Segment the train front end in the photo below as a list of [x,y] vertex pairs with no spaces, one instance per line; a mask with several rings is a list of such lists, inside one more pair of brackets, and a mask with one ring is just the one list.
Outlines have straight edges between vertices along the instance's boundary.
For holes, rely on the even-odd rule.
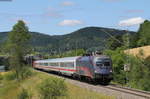
[[112,72],[112,62],[110,57],[106,56],[98,56],[94,58],[94,70],[95,78],[96,80],[101,82],[102,83],[108,83],[113,79]]

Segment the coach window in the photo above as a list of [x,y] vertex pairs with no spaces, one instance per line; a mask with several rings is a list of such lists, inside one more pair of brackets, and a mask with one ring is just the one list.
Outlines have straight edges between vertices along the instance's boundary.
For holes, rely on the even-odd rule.
[[39,65],[39,63],[34,63],[34,65]]
[[74,67],[74,63],[72,62],[67,62],[66,65],[66,67],[73,68]]
[[50,66],[58,66],[58,63],[49,63]]
[[48,63],[44,63],[44,66],[48,66]]
[[54,66],[58,66],[58,63],[54,63],[53,62]]
[[61,62],[60,65],[62,67],[67,67],[64,65],[67,65],[63,62]]

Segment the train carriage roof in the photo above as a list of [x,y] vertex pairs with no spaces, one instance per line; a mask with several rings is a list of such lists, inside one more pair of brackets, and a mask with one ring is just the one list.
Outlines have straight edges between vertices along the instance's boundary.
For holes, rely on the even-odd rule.
[[78,58],[81,56],[78,56],[74,57],[69,57],[61,58],[49,59],[34,61],[37,63],[51,62],[73,62]]

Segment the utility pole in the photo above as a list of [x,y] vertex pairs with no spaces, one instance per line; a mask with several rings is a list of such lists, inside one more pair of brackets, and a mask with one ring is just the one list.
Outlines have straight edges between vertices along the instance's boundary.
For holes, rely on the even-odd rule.
[[61,57],[61,50],[59,46],[59,57]]
[[128,43],[126,45],[127,49],[126,47],[127,53],[126,52],[127,56],[125,57],[127,57],[127,61],[125,74],[126,76],[125,83],[128,83],[129,79],[127,75],[128,71],[129,73],[130,65],[130,57],[129,56],[130,52],[129,54],[130,48],[130,35],[128,31],[128,28],[127,31],[127,36],[126,40],[127,38],[126,42]]
[[77,57],[77,41],[75,41],[75,51]]

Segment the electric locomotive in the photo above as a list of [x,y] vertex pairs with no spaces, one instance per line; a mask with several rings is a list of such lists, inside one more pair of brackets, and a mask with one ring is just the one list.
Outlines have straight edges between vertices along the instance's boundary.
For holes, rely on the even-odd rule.
[[34,61],[33,67],[36,68],[50,71],[54,71],[62,74],[71,76],[75,78],[83,78],[94,81],[102,83],[108,83],[113,79],[112,74],[112,62],[110,57],[103,55],[95,55],[91,56],[91,55],[89,56],[80,56],[72,57],[58,58],[52,59],[40,60]]

